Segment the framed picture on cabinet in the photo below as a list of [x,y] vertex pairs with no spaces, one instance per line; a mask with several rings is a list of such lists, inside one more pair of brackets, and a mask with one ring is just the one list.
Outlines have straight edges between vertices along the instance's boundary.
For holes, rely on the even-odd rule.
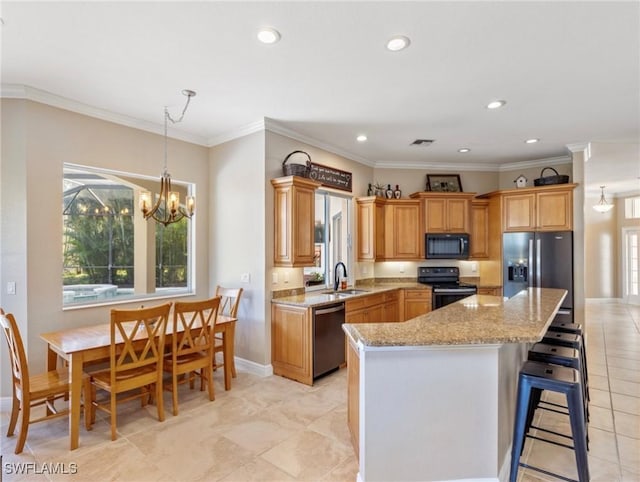
[[462,192],[462,187],[460,177],[458,174],[441,174],[431,175],[427,174],[426,190],[436,192]]

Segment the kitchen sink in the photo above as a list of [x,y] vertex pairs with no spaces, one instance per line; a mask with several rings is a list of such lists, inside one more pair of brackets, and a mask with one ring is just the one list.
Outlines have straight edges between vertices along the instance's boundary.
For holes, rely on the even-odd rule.
[[339,297],[344,297],[356,295],[365,293],[369,293],[368,292],[367,290],[359,289],[349,289],[345,290],[342,290],[338,291],[328,290],[321,292],[324,294],[330,294],[335,295]]

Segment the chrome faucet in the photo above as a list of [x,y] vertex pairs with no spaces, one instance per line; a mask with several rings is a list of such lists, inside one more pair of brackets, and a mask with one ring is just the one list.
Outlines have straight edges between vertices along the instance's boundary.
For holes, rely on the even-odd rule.
[[338,267],[342,265],[344,276],[346,279],[348,277],[347,272],[346,266],[343,262],[339,262],[335,265],[334,272],[334,291],[337,291],[339,286],[340,281],[338,277]]

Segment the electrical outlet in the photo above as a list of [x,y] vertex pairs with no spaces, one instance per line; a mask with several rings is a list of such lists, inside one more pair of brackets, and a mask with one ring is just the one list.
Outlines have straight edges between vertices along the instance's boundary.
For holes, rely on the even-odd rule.
[[471,267],[471,271],[475,273],[476,271],[477,273],[478,266],[477,262],[472,262]]
[[241,282],[246,283],[250,283],[250,279],[251,279],[250,273],[242,273],[240,279]]
[[405,272],[405,268],[404,263],[400,263],[399,267],[399,271],[400,273],[404,273]]
[[363,265],[361,269],[361,273],[364,275],[368,274],[368,267],[365,265]]
[[289,283],[289,274],[286,270],[284,273],[284,284]]
[[6,293],[9,295],[15,295],[16,293],[16,282],[14,281],[9,281],[8,283],[7,281]]
[[272,284],[278,284],[278,274],[277,272],[273,272],[272,275]]

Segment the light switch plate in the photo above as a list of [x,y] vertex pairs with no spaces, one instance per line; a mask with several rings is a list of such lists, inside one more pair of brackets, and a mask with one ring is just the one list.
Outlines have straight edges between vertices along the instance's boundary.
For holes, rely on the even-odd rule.
[[14,281],[9,281],[8,283],[7,281],[6,293],[9,295],[15,295],[16,293],[16,282]]
[[272,275],[272,284],[277,284],[278,282],[278,274],[277,272],[273,272]]
[[251,276],[250,273],[243,273],[242,272],[240,281],[244,283],[250,283]]

